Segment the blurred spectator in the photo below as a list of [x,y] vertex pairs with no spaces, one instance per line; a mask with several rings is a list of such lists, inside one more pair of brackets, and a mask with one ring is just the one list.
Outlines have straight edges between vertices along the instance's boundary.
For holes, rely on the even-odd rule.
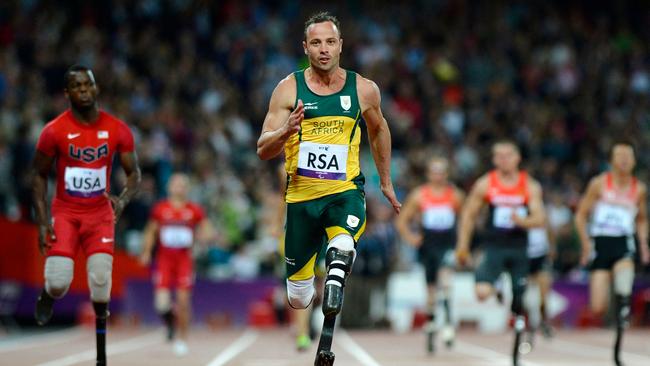
[[[192,177],[192,198],[202,203],[238,262],[248,265],[260,252],[248,246],[258,246],[264,198],[258,194],[276,168],[256,158],[254,144],[272,91],[279,80],[305,64],[302,46],[302,20],[315,11],[328,8],[340,18],[345,42],[341,66],[358,71],[377,82],[382,93],[383,108],[393,132],[396,191],[404,192],[419,179],[408,160],[436,148],[450,156],[459,186],[466,187],[490,167],[489,146],[496,138],[512,137],[523,147],[532,174],[540,179],[546,189],[562,190],[563,203],[572,209],[585,181],[606,166],[609,143],[620,134],[632,139],[640,152],[650,149],[650,70],[648,18],[650,10],[642,1],[565,3],[560,1],[503,3],[440,0],[403,4],[357,0],[335,4],[320,0],[296,6],[296,2],[223,1],[207,2],[150,0],[137,2],[114,0],[61,3],[45,0],[0,2],[0,174],[8,179],[0,185],[0,212],[6,215],[13,206],[13,215],[28,220],[31,204],[28,172],[36,138],[44,123],[65,109],[61,75],[70,64],[83,63],[93,68],[101,90],[100,105],[128,122],[133,128],[147,186],[118,227],[136,234],[149,201],[160,198],[172,170],[184,171]],[[382,198],[367,150],[363,159],[369,197]],[[638,154],[640,178],[649,179],[650,154]],[[227,255],[213,255],[215,265],[230,266]],[[567,217],[563,206],[556,217]]]

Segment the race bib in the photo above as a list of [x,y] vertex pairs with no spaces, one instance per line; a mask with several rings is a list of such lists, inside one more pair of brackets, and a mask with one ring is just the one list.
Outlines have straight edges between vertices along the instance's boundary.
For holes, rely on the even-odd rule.
[[82,197],[86,198],[100,196],[106,191],[106,167],[96,169],[76,167],[66,167],[64,175],[65,189],[67,194],[77,197]]
[[321,144],[309,142],[300,142],[297,174],[299,175],[312,178],[334,180],[346,180],[346,176],[348,152],[349,145],[327,144]]
[[607,203],[603,202],[599,202],[596,206],[593,216],[593,230],[596,235],[612,235],[614,236],[632,234],[634,231],[634,221],[636,212],[627,207]]
[[424,229],[439,231],[448,230],[453,228],[455,223],[455,212],[451,207],[447,206],[433,206],[425,210],[422,215],[422,224]]
[[545,227],[539,227],[537,228],[533,228],[528,230],[528,244],[527,251],[529,257],[538,257],[543,255],[547,253],[549,244],[548,235]]
[[172,248],[187,248],[192,246],[193,242],[193,230],[189,227],[181,225],[167,225],[160,228],[160,240],[161,244],[165,247]]
[[515,224],[512,218],[514,212],[520,217],[524,217],[527,215],[527,211],[526,207],[520,206],[515,207],[509,206],[498,206],[494,208],[493,217],[493,227],[501,229],[511,229],[515,228]]

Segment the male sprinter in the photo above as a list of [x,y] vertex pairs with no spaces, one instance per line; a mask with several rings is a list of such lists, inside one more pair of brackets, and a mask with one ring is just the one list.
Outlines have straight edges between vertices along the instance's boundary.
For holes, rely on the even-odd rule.
[[[106,365],[105,342],[108,304],[110,297],[114,239],[114,226],[129,201],[136,193],[140,180],[140,173],[134,148],[133,134],[125,123],[104,111],[99,109],[97,100],[98,90],[92,70],[76,64],[67,70],[64,76],[64,93],[71,107],[45,126],[38,141],[33,167],[33,190],[36,218],[39,228],[39,246],[41,253],[47,257],[44,270],[45,286],[36,303],[35,316],[38,325],[44,325],[51,319],[53,302],[64,296],[72,280],[74,261],[77,252],[81,247],[87,257],[88,284],[96,318],[97,365]],[[127,176],[126,186],[118,197],[109,194],[112,162],[116,153]],[[51,220],[48,215],[46,194],[50,169],[55,160],[57,173],[56,194],[51,207]]]
[[389,129],[380,109],[380,93],[375,83],[339,66],[342,42],[338,19],[326,13],[320,13],[310,18],[305,25],[303,47],[311,65],[307,69],[295,72],[281,81],[273,92],[257,146],[258,157],[265,160],[278,156],[284,149],[286,160],[285,168],[289,179],[286,192],[287,210],[285,253],[288,301],[294,308],[307,308],[314,297],[314,266],[322,246],[327,239],[326,261],[327,275],[324,292],[323,309],[325,319],[315,362],[316,365],[333,365],[334,355],[330,350],[335,319],[342,306],[344,286],[355,256],[355,246],[365,227],[365,215],[364,178],[359,167],[360,121],[362,115],[367,127],[371,149],[380,178],[381,190],[395,210],[399,212],[401,205],[396,198],[390,175],[391,139]]
[[523,300],[528,272],[527,241],[527,229],[544,226],[545,215],[540,184],[525,172],[518,169],[521,158],[519,150],[514,142],[504,140],[495,143],[492,148],[492,159],[495,169],[479,178],[472,188],[463,208],[459,225],[457,248],[457,258],[461,264],[469,261],[470,243],[476,218],[484,205],[489,205],[489,214],[483,260],[477,267],[475,292],[480,302],[495,293],[493,285],[503,271],[508,271],[511,277],[513,293],[511,308],[515,316],[515,340],[513,352],[513,363],[517,366],[519,357],[521,337],[525,327]]
[[[619,353],[623,330],[627,326],[634,276],[635,232],[638,238],[641,262],[647,265],[650,261],[650,252],[648,245],[647,186],[632,174],[636,163],[633,146],[626,142],[620,142],[613,145],[610,155],[610,170],[591,179],[586,191],[579,204],[575,217],[575,222],[582,246],[581,266],[589,266],[591,273],[590,283],[591,307],[594,313],[601,316],[606,312],[609,301],[610,282],[613,282],[614,292],[616,296],[616,316],[617,332],[614,350],[614,358],[617,365],[621,364]],[[588,230],[587,223],[590,216],[590,226]]]
[[[143,265],[147,265],[151,262],[152,252],[156,241],[160,244],[156,257],[156,268],[154,274],[155,293],[154,298],[154,305],[167,327],[167,341],[173,341],[175,334],[175,318],[178,318],[179,338],[174,342],[173,351],[178,356],[183,356],[188,353],[187,338],[190,325],[191,311],[191,292],[194,281],[192,247],[195,241],[195,232],[197,241],[206,243],[215,237],[213,228],[200,205],[188,201],[189,179],[185,174],[177,173],[171,176],[168,185],[168,198],[157,203],[152,209],[149,220],[143,232],[143,248],[140,260]],[[176,287],[176,307],[174,312],[171,299],[171,290]]]
[[[435,351],[435,337],[437,328],[435,322],[436,299],[438,294],[444,310],[444,326],[442,330],[442,337],[448,347],[452,345],[454,336],[449,304],[452,269],[455,263],[453,253],[456,240],[456,229],[457,215],[463,203],[464,193],[448,181],[449,163],[446,158],[434,157],[429,161],[427,174],[428,182],[414,189],[408,196],[401,213],[396,220],[396,226],[402,237],[411,245],[419,249],[419,259],[425,268],[428,296],[427,309],[428,321],[425,327],[427,335],[427,348],[430,353]],[[411,223],[417,220],[420,232],[414,233],[411,229]]]

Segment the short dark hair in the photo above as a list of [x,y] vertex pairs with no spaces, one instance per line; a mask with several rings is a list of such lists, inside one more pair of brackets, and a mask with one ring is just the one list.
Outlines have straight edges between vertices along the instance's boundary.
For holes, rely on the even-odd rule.
[[74,64],[67,69],[64,75],[64,89],[68,88],[69,81],[70,83],[72,73],[79,72],[89,72],[93,73],[91,69],[83,65],[78,64]]
[[341,33],[340,24],[339,20],[328,12],[324,11],[312,15],[305,23],[304,32],[304,39],[307,40],[307,33],[308,29],[311,25],[328,21],[333,23],[336,27],[339,34],[339,38],[341,37]]
[[609,159],[612,159],[614,150],[617,146],[626,146],[632,149],[633,154],[636,156],[636,151],[635,144],[630,140],[625,138],[621,138],[619,139],[615,139],[612,143],[609,152]]
[[492,151],[494,151],[494,148],[498,145],[508,145],[512,146],[515,151],[519,154],[521,154],[521,150],[518,144],[513,140],[505,138],[501,139],[499,139],[494,142],[492,146]]

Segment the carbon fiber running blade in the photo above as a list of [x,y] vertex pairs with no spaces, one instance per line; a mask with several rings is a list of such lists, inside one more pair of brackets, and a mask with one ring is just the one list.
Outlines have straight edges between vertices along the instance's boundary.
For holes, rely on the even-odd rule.
[[318,351],[330,351],[332,343],[334,330],[336,319],[336,317],[326,317],[324,320],[321,334],[318,347]]
[[334,316],[324,318],[323,327],[321,333],[315,361],[315,366],[326,366],[333,365],[334,361],[334,353],[331,352],[331,348],[336,320],[336,316]]
[[515,334],[514,345],[512,354],[513,366],[519,366],[519,361],[520,351],[519,351],[522,335],[523,332],[520,331],[516,331]]
[[620,326],[617,326],[616,331],[616,335],[614,347],[614,361],[616,366],[623,366],[623,364],[620,358],[620,351],[622,343],[623,333],[624,328]]

